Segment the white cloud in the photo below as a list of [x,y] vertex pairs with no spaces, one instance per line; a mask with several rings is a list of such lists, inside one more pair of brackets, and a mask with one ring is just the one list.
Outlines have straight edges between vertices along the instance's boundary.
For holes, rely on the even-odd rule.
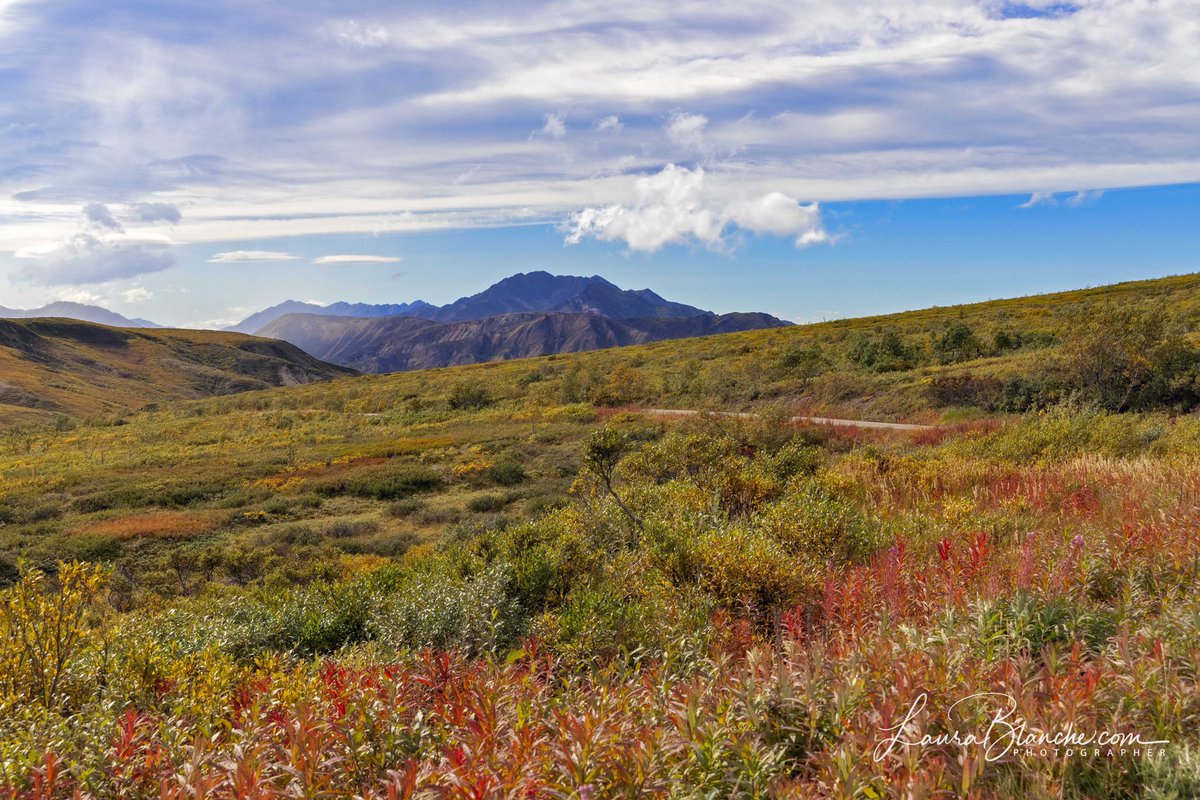
[[1019,205],[1018,208],[1027,209],[1042,205],[1055,205],[1057,202],[1054,193],[1037,191],[1032,193],[1029,199],[1025,202]]
[[60,290],[53,292],[53,296],[56,301],[61,301],[92,305],[97,305],[105,303],[107,298],[99,293],[89,290],[78,289],[74,290]]
[[[1103,196],[1105,190],[1077,190],[1062,202],[1066,205],[1073,208],[1090,205],[1099,201]],[[1051,206],[1058,205],[1059,201],[1053,192],[1034,192],[1027,201],[1019,205],[1018,208],[1026,209],[1044,205]]]
[[[179,244],[260,241],[286,236],[469,228],[561,219],[565,213],[629,202],[627,173],[681,161],[705,163],[752,198],[774,193],[821,201],[992,194],[1058,193],[1062,203],[1081,186],[1125,187],[1200,180],[1194,132],[1200,128],[1200,25],[1193,0],[1082,3],[1053,17],[1013,19],[993,0],[832,3],[809,0],[653,4],[644,2],[475,4],[467,14],[453,4],[376,7],[355,19],[327,4],[298,2],[287,15],[253,15],[253,24],[230,29],[228,3],[192,4],[184,20],[195,36],[171,37],[182,13],[172,5],[112,0],[112,24],[97,28],[49,3],[0,2],[0,34],[11,47],[0,48],[5,85],[0,107],[0,162],[4,167],[0,255],[75,235],[82,205],[102,197],[124,225],[170,223]],[[569,136],[567,117],[600,133],[621,130],[621,136]],[[178,219],[140,207],[161,205],[187,211]]]
[[633,204],[586,208],[573,216],[568,226],[567,244],[576,244],[587,238],[609,241],[624,241],[631,250],[654,252],[668,245],[695,242],[717,250],[726,248],[726,232],[731,226],[743,231],[759,234],[793,237],[798,247],[828,240],[817,204],[802,204],[780,192],[772,192],[750,199],[726,199],[707,187],[705,170],[669,165],[659,173],[638,178],[635,182]]
[[403,260],[399,257],[371,255],[354,255],[347,254],[343,255],[332,255],[322,256],[314,259],[312,263],[318,265],[343,264],[382,264],[397,263]]
[[154,295],[150,290],[140,286],[137,286],[125,291],[121,295],[122,299],[127,303],[134,304],[145,302],[151,300]]
[[828,241],[829,237],[823,228],[819,208],[816,203],[804,204],[779,192],[771,192],[758,198],[731,203],[726,210],[731,223],[744,230],[776,236],[796,236],[796,245],[800,247]]
[[238,263],[261,262],[272,262],[298,260],[298,257],[285,252],[254,250],[238,250],[217,253],[208,259],[208,263]]
[[677,111],[672,112],[665,129],[668,138],[675,146],[685,151],[697,153],[704,153],[706,149],[705,140],[705,132],[709,122],[708,118],[702,115]]
[[620,132],[624,126],[618,115],[614,114],[602,118],[596,121],[594,125],[595,130],[602,133],[613,133]]
[[121,278],[127,278],[168,269],[176,264],[172,244],[162,240],[144,240],[122,237],[101,237],[88,232],[80,232],[57,248],[30,258],[28,263],[19,270],[17,277],[22,281],[49,286],[101,284]]
[[1077,192],[1065,201],[1067,206],[1074,207],[1078,207],[1087,205],[1091,205],[1097,202],[1103,197],[1104,190],[1083,190]]
[[541,130],[542,134],[551,138],[557,139],[561,139],[565,137],[567,131],[565,119],[563,114],[558,112],[552,112],[545,115],[544,120],[544,124]]
[[369,49],[382,47],[390,42],[390,36],[386,28],[378,24],[362,23],[355,20],[350,20],[334,26],[334,35],[339,44],[346,46]]
[[[13,276],[16,281],[43,286],[72,286],[102,284],[115,280],[161,271],[174,266],[176,262],[173,242],[163,237],[129,235],[104,204],[92,202],[82,207],[83,222],[76,224],[75,231],[68,235],[65,230],[57,243],[47,245],[41,242],[14,250],[14,255],[25,262]],[[85,290],[71,290],[77,293]]]

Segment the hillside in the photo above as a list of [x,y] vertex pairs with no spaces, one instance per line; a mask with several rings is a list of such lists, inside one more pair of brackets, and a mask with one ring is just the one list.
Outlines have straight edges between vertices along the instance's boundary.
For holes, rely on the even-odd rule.
[[154,330],[115,328],[75,320],[53,319],[0,320],[0,425],[63,414],[78,416],[178,400],[328,380],[353,374],[351,370],[320,362],[290,344],[232,333],[161,329]]
[[[521,795],[622,796],[669,796],[684,784],[712,796],[889,797],[898,786],[953,798],[969,782],[979,797],[1197,797],[1200,718],[1194,670],[1200,620],[1196,511],[1198,417],[1174,412],[1194,402],[1199,275],[962,307],[267,389],[11,431],[0,442],[0,626],[76,642],[47,672],[25,654],[19,634],[0,639],[0,789],[29,797],[52,766],[61,791],[41,796],[153,797],[187,765],[193,781],[232,797],[252,780],[278,798],[350,785],[362,797],[456,792],[465,781]],[[999,685],[1037,730],[1130,731],[1162,744],[1153,757],[967,759],[953,741],[876,761],[880,725],[927,694],[924,731],[987,730]],[[49,319],[35,323],[46,342],[6,327],[4,351],[58,377],[87,369],[86,363],[188,332],[132,332]],[[825,403],[855,413],[944,423],[937,430],[885,431],[786,424],[781,415]],[[621,405],[748,410],[757,415],[668,418],[610,408]],[[1012,386],[1041,413],[997,410],[983,388]],[[244,344],[283,346],[232,334],[198,334],[186,347]],[[1112,374],[1137,391],[1102,392]],[[75,362],[63,359],[61,338],[76,341]],[[1105,410],[1134,398],[1138,413]],[[408,318],[414,332],[441,326]]]
[[766,314],[738,314],[616,320],[593,313],[529,312],[504,314],[476,320],[442,323],[407,316],[367,319],[296,314],[285,315],[259,330],[259,335],[290,342],[318,358],[365,372],[378,373],[443,367],[561,353],[569,353],[740,330],[781,326],[781,322]]

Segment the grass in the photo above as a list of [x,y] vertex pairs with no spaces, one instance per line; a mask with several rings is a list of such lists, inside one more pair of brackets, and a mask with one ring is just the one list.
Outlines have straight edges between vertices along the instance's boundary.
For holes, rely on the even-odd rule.
[[[106,418],[9,431],[0,454],[0,788],[6,796],[696,797],[1184,798],[1199,794],[1200,420],[1169,408],[1120,414],[1077,398],[1022,415],[988,410],[959,385],[929,389],[940,375],[1032,381],[1070,373],[1074,322],[1111,302],[1159,307],[1190,336],[1198,278],[1190,276],[1061,295],[543,359],[346,380],[192,401]],[[988,729],[997,697],[1002,694],[1032,730],[1102,732],[1166,741],[1151,757],[1129,751],[1083,757],[1012,751],[994,761],[945,737]],[[783,421],[800,410],[945,422],[924,432],[835,429]],[[759,411],[760,417],[660,419],[594,404],[600,402]],[[979,341],[1021,333],[1024,344],[943,364],[946,353],[964,351],[960,320]],[[882,747],[886,734],[924,696],[928,707],[902,730],[926,745]],[[881,359],[912,359],[907,368],[879,370]]]

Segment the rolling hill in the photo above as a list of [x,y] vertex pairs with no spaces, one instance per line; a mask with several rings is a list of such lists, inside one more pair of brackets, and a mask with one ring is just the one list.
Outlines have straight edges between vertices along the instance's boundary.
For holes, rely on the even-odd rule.
[[37,420],[60,414],[77,416],[145,406],[150,403],[196,398],[328,380],[353,374],[352,370],[318,361],[291,344],[233,333],[166,329],[153,330],[118,328],[64,318],[41,318],[26,320],[0,320],[0,424]]

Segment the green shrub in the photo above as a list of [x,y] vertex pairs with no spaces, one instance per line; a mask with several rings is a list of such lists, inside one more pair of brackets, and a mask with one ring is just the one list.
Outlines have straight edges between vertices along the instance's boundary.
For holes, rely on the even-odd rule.
[[508,503],[508,499],[502,495],[496,494],[484,494],[472,498],[467,502],[467,507],[470,511],[478,513],[496,512],[501,510],[506,507]]
[[386,512],[388,516],[396,518],[405,518],[410,516],[423,509],[426,505],[424,501],[416,498],[407,498],[391,502],[387,507]]
[[406,498],[414,494],[435,489],[442,484],[441,476],[435,471],[426,466],[415,464],[388,465],[382,469],[365,470],[336,479],[328,479],[313,486],[318,493],[325,496],[348,495],[379,500],[393,500]]
[[370,619],[370,631],[382,644],[401,651],[430,647],[478,652],[490,651],[513,645],[526,623],[516,600],[510,593],[510,570],[501,565],[496,565],[471,577],[462,577],[436,569],[410,573],[393,593],[383,596],[374,609]]
[[488,478],[496,484],[504,486],[513,486],[522,483],[526,478],[525,471],[519,462],[509,459],[496,462],[488,470]]
[[484,385],[477,383],[465,382],[454,385],[447,398],[448,406],[453,410],[477,410],[490,405],[493,401],[488,389]]
[[325,535],[333,539],[366,536],[377,533],[380,527],[379,523],[373,520],[338,520],[327,525],[324,531]]
[[95,562],[115,560],[121,553],[122,548],[120,540],[112,536],[103,534],[80,533],[64,537],[58,546],[55,558],[67,560]]
[[340,540],[336,544],[339,550],[352,554],[365,554],[376,555],[388,558],[399,558],[422,540],[416,532],[406,531],[393,533],[385,533],[371,536],[365,539],[352,539]]

